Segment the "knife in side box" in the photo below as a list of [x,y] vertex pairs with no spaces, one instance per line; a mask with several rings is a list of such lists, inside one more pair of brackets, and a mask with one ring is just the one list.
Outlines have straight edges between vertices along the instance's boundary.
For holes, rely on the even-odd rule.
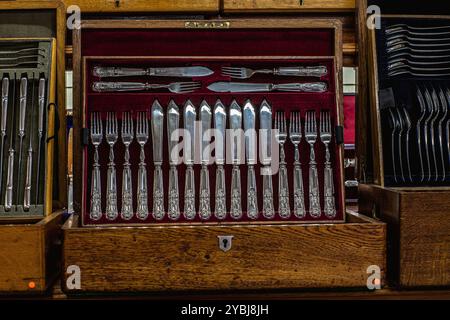
[[162,170],[163,156],[163,135],[164,119],[164,115],[162,107],[156,99],[152,106],[151,113],[152,141],[153,145],[153,159],[155,167],[154,170],[153,197],[153,217],[157,220],[162,220],[164,216],[164,199],[163,176]]
[[208,86],[208,90],[215,92],[229,92],[233,93],[246,92],[263,92],[282,91],[289,92],[322,93],[327,91],[327,84],[323,82],[301,83],[274,84],[268,83],[254,83],[232,82],[215,82]]
[[184,137],[184,153],[186,168],[185,183],[184,206],[184,215],[187,220],[193,220],[196,214],[195,203],[195,192],[194,167],[194,158],[196,135],[195,125],[197,113],[195,107],[189,99],[185,104],[183,112],[184,120],[184,125],[185,133],[188,134],[188,137]]
[[243,112],[244,118],[245,142],[245,146],[246,160],[248,168],[247,189],[247,216],[251,219],[257,219],[259,214],[258,209],[257,196],[256,175],[254,167],[257,163],[256,150],[256,120],[255,109],[250,100],[247,100],[244,106]]

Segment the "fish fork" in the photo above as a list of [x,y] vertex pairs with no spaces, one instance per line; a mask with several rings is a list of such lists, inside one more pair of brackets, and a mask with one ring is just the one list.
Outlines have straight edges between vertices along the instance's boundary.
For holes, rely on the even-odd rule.
[[282,67],[270,69],[258,69],[256,70],[248,68],[242,67],[222,67],[222,76],[228,76],[232,78],[243,79],[247,79],[258,73],[261,74],[271,74],[281,76],[292,76],[315,77],[321,77],[326,76],[328,72],[327,67],[323,66],[316,66],[312,67]]
[[294,167],[294,214],[297,218],[301,219],[306,216],[304,200],[304,192],[302,172],[300,160],[299,146],[301,142],[302,138],[301,115],[299,111],[293,111],[290,116],[291,117],[290,122],[289,134],[291,142],[294,146],[295,150]]
[[122,92],[143,91],[159,89],[168,89],[171,93],[184,94],[193,92],[201,87],[201,82],[175,82],[168,84],[155,84],[136,82],[94,82],[92,87],[93,91],[98,92]]
[[125,220],[130,220],[133,216],[133,202],[132,179],[132,174],[129,159],[130,161],[129,146],[133,142],[134,136],[134,129],[132,117],[130,112],[123,112],[122,117],[122,126],[121,135],[122,141],[125,147],[124,163],[123,167],[122,184],[122,204],[121,217]]
[[330,112],[326,111],[322,111],[320,114],[320,137],[322,142],[325,146],[326,152],[325,160],[324,179],[324,209],[325,215],[329,218],[334,218],[336,215],[335,199],[334,188],[333,170],[331,164],[331,155],[329,150],[329,146],[332,140],[332,134]]
[[138,174],[137,199],[137,216],[139,219],[144,220],[148,218],[148,202],[147,179],[147,173],[145,159],[145,146],[148,140],[149,136],[149,130],[148,117],[147,112],[138,112],[136,124],[136,139],[140,147],[140,160]]
[[107,175],[106,214],[107,219],[111,220],[115,220],[118,216],[117,199],[117,185],[116,170],[114,160],[114,146],[118,139],[118,129],[117,118],[116,113],[112,112],[107,112],[106,131],[105,136],[108,144],[110,148],[109,155],[109,159]]
[[92,171],[91,186],[90,216],[91,219],[96,221],[100,219],[102,215],[101,200],[101,180],[99,159],[98,148],[102,142],[103,136],[103,132],[101,116],[98,112],[91,113],[90,134],[92,143],[95,149],[94,154],[94,162]]
[[307,142],[310,146],[310,152],[309,175],[309,203],[310,215],[314,218],[319,218],[321,215],[320,196],[317,165],[315,158],[315,152],[314,147],[317,140],[317,129],[316,116],[315,111],[309,111],[306,113],[305,130],[305,137]]
[[289,197],[288,176],[285,158],[285,153],[284,146],[286,142],[287,138],[286,121],[284,112],[278,111],[275,115],[275,138],[277,142],[280,146],[280,154],[279,177],[279,214],[281,218],[286,219],[290,218],[291,214],[289,202]]

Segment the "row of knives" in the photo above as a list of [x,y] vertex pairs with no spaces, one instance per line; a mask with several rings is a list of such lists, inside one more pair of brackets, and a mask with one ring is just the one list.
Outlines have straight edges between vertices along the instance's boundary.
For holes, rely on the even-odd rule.
[[[10,211],[15,206],[21,206],[24,211],[29,211],[32,206],[42,204],[40,200],[40,182],[42,177],[41,166],[41,159],[44,155],[42,150],[45,134],[46,78],[37,76],[33,73],[32,77],[11,78],[7,77],[2,77],[2,97],[0,131],[0,190],[5,190],[3,201],[5,211]],[[4,160],[6,160],[6,180],[3,176]],[[6,139],[9,139],[9,149],[5,155]],[[20,184],[24,186],[23,193],[16,190]],[[25,147],[24,142],[27,135],[29,135],[29,144]],[[19,150],[15,150],[16,139],[19,139]],[[38,120],[33,122],[32,116],[37,112]],[[23,173],[23,161],[26,161],[25,175]],[[32,191],[36,196],[32,200]],[[33,165],[33,161],[37,161],[37,165]],[[19,199],[19,195],[23,194],[23,198]],[[37,144],[37,150],[32,149]],[[24,158],[24,153],[26,153],[26,160]],[[35,178],[36,184],[32,183]],[[15,127],[17,116],[18,121]],[[18,106],[16,100],[18,96]],[[31,125],[27,126],[31,120]],[[32,93],[30,97],[28,92]]]
[[[93,76],[101,78],[114,78],[143,76],[193,78],[206,77],[211,75],[215,72],[206,67],[200,66],[190,66],[187,67],[133,68],[109,67],[95,67],[93,70]],[[213,92],[267,92],[276,91],[299,92],[327,92],[327,83],[323,82],[295,83],[284,83],[278,84],[266,83],[231,82],[220,81],[209,84],[207,89]],[[92,86],[93,92],[127,92],[166,89],[173,93],[180,94],[191,93],[201,88],[201,83],[196,81],[190,82],[173,82],[164,84],[158,83],[107,81],[95,81]],[[244,67],[222,67],[222,76],[238,79],[247,79],[258,73],[263,74],[270,74],[282,76],[311,77],[321,78],[329,74],[326,66],[306,66],[304,67],[281,67],[270,69],[252,69]]]
[[388,76],[392,77],[408,75],[415,77],[439,77],[450,76],[450,25],[441,24],[432,26],[422,26],[415,23],[409,24],[397,24],[389,26],[385,29]]
[[[221,221],[229,216],[236,220],[245,219],[243,215],[240,164],[242,164],[240,153],[245,147],[245,161],[247,169],[247,203],[245,212],[249,220],[259,219],[261,211],[264,219],[274,219],[277,213],[274,207],[272,174],[262,174],[262,192],[258,190],[256,168],[258,164],[256,133],[256,124],[259,119],[259,129],[268,132],[264,146],[271,146],[273,132],[280,151],[279,161],[278,216],[283,219],[290,219],[292,212],[296,218],[302,219],[309,215],[314,218],[321,218],[324,213],[329,220],[336,216],[333,172],[329,147],[332,142],[332,124],[330,112],[325,110],[316,116],[316,111],[306,111],[303,132],[301,112],[297,111],[291,112],[288,131],[284,112],[277,112],[273,115],[271,105],[264,100],[259,109],[255,108],[251,101],[247,100],[243,108],[234,100],[228,108],[219,100],[212,109],[204,100],[197,109],[189,99],[181,112],[173,100],[168,103],[166,114],[158,101],[153,102],[150,122],[146,111],[137,112],[134,117],[130,111],[123,112],[119,122],[116,111],[104,113],[96,111],[90,113],[90,137],[94,152],[89,161],[92,165],[89,217],[93,222],[105,218],[112,223],[120,217],[124,220],[130,220],[136,217],[143,221],[151,217],[158,222],[166,218],[173,221],[179,220],[182,214],[186,220],[191,221],[197,218],[206,221],[214,217]],[[309,209],[305,208],[305,196],[299,147],[303,138],[310,147],[309,178]],[[178,183],[179,149],[179,136],[174,133],[183,128],[190,138],[183,137],[183,153],[185,170],[184,207],[181,211],[180,192]],[[106,190],[106,210],[103,211],[99,147],[105,140],[109,148]],[[123,166],[121,198],[122,207],[118,209],[117,177],[115,159],[115,146],[120,138],[125,148]],[[145,148],[151,136],[154,169],[152,197],[153,208],[149,209],[149,193],[147,189],[147,177]],[[206,151],[211,145],[211,136],[205,136],[210,129],[214,129],[215,175],[215,198],[211,198],[209,173],[210,159]],[[137,194],[134,199],[130,152],[130,146],[136,140],[140,148],[137,183]],[[315,147],[319,138],[325,147],[324,175],[324,193],[321,198],[319,183],[319,170],[316,160]],[[284,148],[289,137],[295,148],[295,158],[293,162],[293,194],[289,193],[288,172]],[[194,171],[196,142],[202,136],[200,185],[197,191],[195,184]],[[232,168],[231,189],[227,188],[225,176],[225,149],[230,150]],[[266,156],[260,161],[261,173],[269,170],[272,162],[271,151],[267,150]],[[233,138],[225,144],[226,130],[246,132],[242,141]],[[164,159],[168,159],[170,166],[168,174],[169,185],[166,199],[163,184],[165,172],[163,168]],[[163,155],[164,123],[167,122],[168,158]],[[262,211],[258,207],[258,196],[263,199]],[[289,205],[292,195],[294,207],[292,211]],[[182,118],[184,128],[179,127]],[[169,206],[165,210],[165,198]],[[226,199],[230,199],[229,208]]]

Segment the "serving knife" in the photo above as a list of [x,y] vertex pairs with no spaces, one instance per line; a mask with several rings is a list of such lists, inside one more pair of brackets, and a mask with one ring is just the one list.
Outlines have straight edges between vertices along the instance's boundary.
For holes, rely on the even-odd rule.
[[209,220],[211,217],[210,194],[210,185],[208,165],[209,163],[209,149],[211,137],[210,134],[212,115],[211,108],[205,100],[202,100],[200,107],[200,118],[202,130],[201,137],[202,141],[201,156],[201,164],[202,166],[200,174],[200,192],[199,196],[200,200],[199,205],[199,215],[202,220]]
[[271,163],[272,127],[272,109],[268,102],[264,100],[261,105],[259,114],[260,118],[260,132],[262,136],[260,143],[262,143],[263,152],[261,162],[263,166],[261,170],[263,177],[263,216],[267,219],[273,219],[275,214],[273,200],[273,189],[271,169],[270,167]]
[[167,122],[169,154],[170,169],[169,172],[168,211],[168,217],[172,220],[177,220],[180,218],[179,197],[179,187],[178,180],[177,163],[178,165],[177,159],[179,154],[178,145],[178,139],[173,139],[172,135],[175,134],[178,138],[177,134],[177,130],[179,130],[180,116],[179,108],[173,100],[171,100],[168,105],[167,118]]
[[152,216],[157,220],[162,220],[164,216],[164,199],[163,176],[162,168],[163,158],[163,138],[164,116],[163,109],[157,99],[152,105],[151,114],[152,135],[153,149],[153,159],[155,167],[154,169],[153,198],[153,211]]
[[208,68],[200,66],[180,67],[172,67],[150,68],[133,68],[111,67],[98,67],[93,68],[93,75],[97,77],[118,77],[141,76],[147,76],[170,77],[205,77],[213,74],[214,72]]
[[216,171],[215,208],[215,214],[216,218],[221,220],[225,219],[226,215],[226,197],[225,174],[224,166],[225,162],[225,142],[226,120],[226,114],[225,107],[220,100],[217,100],[214,110],[214,124],[216,131],[217,136],[215,137],[216,145],[215,152],[217,168]]
[[255,127],[256,118],[255,109],[250,100],[247,100],[245,104],[243,113],[244,117],[245,143],[246,160],[248,169],[247,178],[247,215],[249,218],[254,220],[258,218],[259,214],[258,210],[257,195],[256,176],[254,167],[257,163],[256,150],[256,125]]
[[193,220],[196,214],[195,205],[195,191],[194,168],[193,169],[194,161],[194,156],[196,136],[196,132],[195,125],[197,113],[195,107],[189,99],[185,104],[183,113],[184,119],[184,125],[185,133],[189,135],[184,138],[184,153],[186,168],[185,182],[184,201],[184,217],[188,220]]
[[272,84],[268,83],[255,83],[233,82],[215,82],[208,86],[208,90],[215,92],[230,92],[234,93],[243,92],[267,92],[278,91],[301,92],[317,92],[322,93],[327,91],[327,84],[323,82],[303,83]]
[[242,111],[239,105],[236,100],[233,100],[230,107],[230,128],[232,132],[233,141],[231,141],[231,156],[233,167],[232,171],[231,192],[231,207],[230,214],[233,219],[241,219],[242,217],[241,185],[240,168],[241,143],[242,121]]

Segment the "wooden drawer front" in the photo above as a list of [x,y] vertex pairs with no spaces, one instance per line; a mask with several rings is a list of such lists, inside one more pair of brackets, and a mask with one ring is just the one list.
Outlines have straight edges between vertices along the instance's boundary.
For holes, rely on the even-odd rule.
[[224,5],[223,6],[224,10],[229,12],[236,11],[265,11],[269,12],[284,11],[350,11],[355,9],[355,0],[223,0]]
[[195,12],[193,11],[202,12],[219,12],[219,0],[199,0],[195,1],[185,0],[172,0],[174,1],[156,0],[151,1],[147,0],[64,0],[66,6],[77,5],[81,8],[82,12],[145,12],[149,11],[162,12]]
[[[68,221],[64,228],[64,270],[73,265],[79,266],[81,274],[80,290],[65,290],[69,293],[86,292],[115,292],[173,290],[207,290],[297,288],[354,287],[365,287],[367,282],[367,268],[372,265],[379,265],[383,277],[385,269],[385,225],[378,223],[353,223],[336,225],[256,226],[213,226],[152,228],[82,228],[70,227],[78,222]],[[218,236],[233,236],[231,248],[225,252],[220,249]],[[66,280],[71,275],[65,274]],[[63,286],[67,282],[63,278]]]

